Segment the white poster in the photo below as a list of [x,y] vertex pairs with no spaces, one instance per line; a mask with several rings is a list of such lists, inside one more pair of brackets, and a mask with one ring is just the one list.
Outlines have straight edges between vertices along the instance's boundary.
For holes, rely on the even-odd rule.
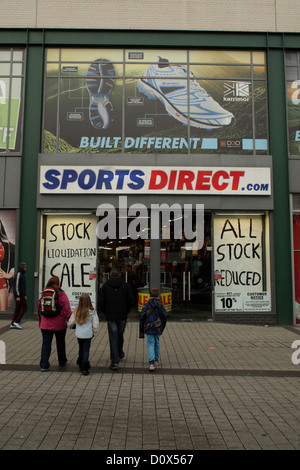
[[58,276],[61,284],[61,288],[65,291],[69,298],[72,310],[77,306],[79,298],[83,292],[89,293],[94,307],[96,299],[96,217],[88,216],[68,216],[47,216],[45,248],[45,285],[51,276]]
[[[263,273],[263,220],[261,216],[257,215],[242,216],[236,215],[228,216],[216,217],[214,221],[214,261],[215,283],[215,305],[216,311],[232,311],[255,310],[256,299],[260,300],[260,306],[257,310],[261,310],[261,298],[259,293],[262,293],[264,284]],[[252,296],[246,294],[255,292]]]

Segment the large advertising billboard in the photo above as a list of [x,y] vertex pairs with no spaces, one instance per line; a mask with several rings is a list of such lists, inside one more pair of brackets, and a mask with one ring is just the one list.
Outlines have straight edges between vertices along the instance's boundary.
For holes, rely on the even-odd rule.
[[268,150],[265,66],[264,52],[237,51],[138,50],[108,49],[47,49],[43,152],[48,153],[150,153],[222,153],[267,154]]
[[288,133],[289,153],[291,155],[300,155],[300,89],[299,52],[286,52],[285,57],[286,86],[287,102]]
[[22,113],[23,105],[24,67],[24,50],[6,49],[0,49],[0,153],[8,153],[15,152],[19,153],[21,150]]
[[0,311],[12,311],[14,303],[13,286],[13,281],[15,270],[15,257],[16,235],[16,210],[0,210]]

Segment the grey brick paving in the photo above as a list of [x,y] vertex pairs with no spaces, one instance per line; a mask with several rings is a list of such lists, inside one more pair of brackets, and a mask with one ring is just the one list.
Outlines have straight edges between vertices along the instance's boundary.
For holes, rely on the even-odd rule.
[[208,322],[169,322],[161,341],[161,366],[152,374],[148,373],[146,343],[138,338],[138,324],[134,320],[128,323],[125,335],[125,357],[118,372],[110,372],[106,323],[101,324],[100,333],[93,339],[90,358],[92,366],[90,376],[82,376],[76,368],[77,346],[74,330],[67,331],[67,347],[68,365],[63,369],[58,367],[54,342],[50,361],[51,367],[48,373],[39,372],[41,336],[37,323],[31,320],[23,321],[23,331],[9,330],[7,320],[0,320],[0,338],[6,345],[6,364],[0,364],[0,450],[139,450],[187,451],[212,450],[300,450],[300,366],[292,363],[292,342],[299,339],[299,330],[295,328],[231,325]]

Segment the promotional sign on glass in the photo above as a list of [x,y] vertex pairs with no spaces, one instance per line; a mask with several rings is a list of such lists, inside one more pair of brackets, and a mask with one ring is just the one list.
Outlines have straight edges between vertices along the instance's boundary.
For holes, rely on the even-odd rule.
[[266,154],[268,150],[265,66],[265,56],[263,52],[242,51],[194,51],[158,49],[154,50],[92,49],[47,49],[43,152],[49,153],[144,153],[172,154],[209,153]]

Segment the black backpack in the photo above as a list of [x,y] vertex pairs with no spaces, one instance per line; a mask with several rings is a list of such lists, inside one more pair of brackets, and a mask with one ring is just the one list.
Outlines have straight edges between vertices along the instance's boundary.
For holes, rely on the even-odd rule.
[[42,316],[49,318],[54,317],[60,314],[61,310],[59,303],[58,293],[55,289],[51,288],[45,288],[42,295],[41,304],[41,309],[40,311]]

